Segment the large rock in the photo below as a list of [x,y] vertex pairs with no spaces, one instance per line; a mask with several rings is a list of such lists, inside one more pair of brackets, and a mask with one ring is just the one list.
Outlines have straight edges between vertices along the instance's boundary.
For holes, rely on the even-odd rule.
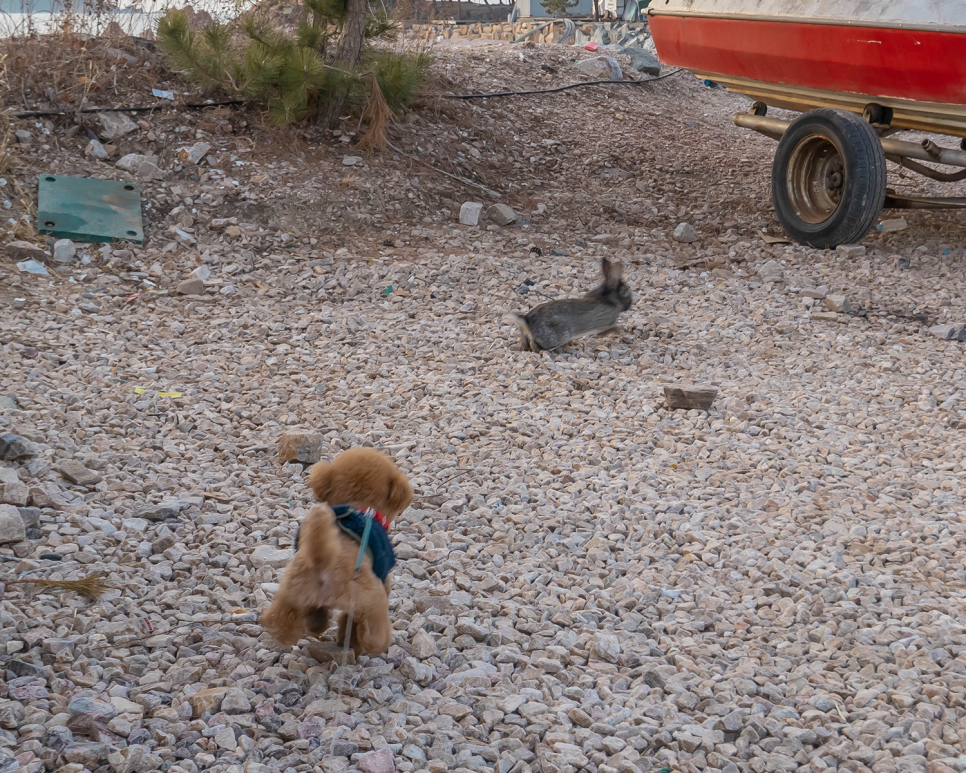
[[400,667],[400,671],[403,676],[416,682],[424,685],[429,683],[436,677],[436,670],[431,666],[421,662],[412,657],[405,659]]
[[593,652],[600,660],[612,663],[615,663],[621,651],[620,641],[616,635],[598,632],[592,644]]
[[0,504],[0,544],[14,544],[24,541],[26,537],[26,532],[23,519],[16,506],[5,504]]
[[266,566],[277,569],[283,568],[290,562],[294,555],[293,549],[279,549],[269,545],[260,545],[251,552],[250,561],[254,567],[259,568]]
[[39,529],[40,525],[40,519],[41,511],[39,507],[33,506],[24,507],[20,506],[18,510],[27,529]]
[[53,259],[55,263],[67,264],[73,262],[76,255],[76,247],[72,240],[68,239],[61,239],[54,242],[53,253]]
[[290,462],[296,462],[306,465],[316,464],[321,458],[321,451],[324,440],[323,435],[310,433],[295,432],[283,434],[279,440],[279,463],[284,464]]
[[119,112],[103,112],[97,114],[97,120],[100,126],[99,134],[102,139],[113,140],[124,136],[134,131],[138,128],[136,123],[124,114]]
[[99,140],[93,138],[86,147],[85,154],[99,160],[107,160],[110,156],[110,155]]
[[699,241],[700,238],[693,226],[688,223],[680,223],[674,230],[672,237],[675,241],[682,243],[691,243]]
[[777,281],[783,279],[783,271],[780,264],[774,260],[769,260],[758,269],[758,273],[760,278],[767,281]]
[[904,230],[909,226],[905,219],[900,218],[898,219],[891,219],[882,221],[877,227],[877,230],[883,233],[892,233]]
[[945,324],[934,326],[928,329],[930,334],[943,340],[953,340],[961,342],[966,341],[966,328],[960,325],[954,325]]
[[198,142],[189,147],[184,147],[179,150],[178,157],[182,163],[199,164],[210,151],[210,144],[203,142]]
[[205,293],[205,285],[203,280],[196,278],[191,278],[182,281],[177,285],[176,292],[182,295],[201,295]]
[[161,758],[151,754],[148,748],[142,745],[132,745],[108,755],[108,762],[116,773],[146,773],[160,768],[162,763]]
[[601,56],[579,61],[576,65],[577,69],[592,79],[597,80],[606,80],[619,81],[623,79],[623,73],[618,62],[614,58]]
[[158,157],[133,153],[123,156],[115,165],[145,181],[156,179],[161,176],[161,172],[158,166]]
[[593,30],[590,40],[598,45],[605,46],[611,43],[610,31],[600,26],[596,26]]
[[128,172],[135,173],[142,163],[151,163],[157,165],[158,161],[158,156],[146,155],[134,153],[130,153],[125,155],[116,162],[116,167]]
[[134,518],[141,518],[150,521],[161,521],[174,518],[181,512],[196,503],[188,499],[180,499],[178,500],[165,500],[160,503],[147,505],[137,510],[134,514]]
[[29,496],[29,487],[19,479],[17,472],[13,469],[4,467],[0,467],[0,503],[12,505],[19,507],[26,507]]
[[852,259],[866,256],[867,249],[864,245],[849,244],[847,245],[838,245],[836,248],[836,252],[844,257]]
[[471,226],[479,226],[484,209],[484,204],[476,202],[466,202],[461,205],[459,220],[460,224]]
[[517,217],[513,209],[507,205],[503,204],[494,204],[487,211],[487,218],[497,225],[502,226],[510,225],[516,221]]
[[421,660],[438,655],[438,649],[435,640],[427,631],[421,629],[416,632],[413,638],[411,648],[413,657]]
[[230,688],[227,687],[216,687],[203,689],[187,698],[192,711],[192,717],[197,719],[201,717],[206,713],[217,713],[224,697]]
[[667,404],[670,409],[703,410],[710,410],[718,393],[718,388],[706,386],[680,385],[678,386],[665,386],[664,391]]
[[92,487],[102,480],[101,476],[95,472],[87,468],[81,463],[74,460],[69,460],[59,464],[59,470],[63,477],[73,484],[88,487]]
[[70,763],[75,763],[83,765],[87,770],[93,770],[98,767],[107,757],[109,750],[108,744],[97,742],[77,742],[71,744],[65,748],[63,756]]
[[659,60],[651,54],[643,49],[619,45],[613,45],[605,47],[609,51],[628,56],[631,60],[632,69],[653,76],[660,76],[661,64]]
[[347,650],[333,641],[322,641],[308,643],[305,648],[307,653],[314,659],[322,663],[326,663],[335,662],[341,664],[345,661],[346,665],[354,665],[355,661],[355,652],[351,649]]
[[41,262],[47,260],[47,252],[42,248],[29,242],[18,240],[10,242],[6,245],[6,252],[9,257],[15,261],[35,260]]
[[394,773],[395,769],[394,760],[391,750],[386,747],[377,751],[366,754],[359,758],[355,766],[363,773]]
[[31,457],[36,455],[36,450],[32,443],[26,439],[13,433],[0,434],[0,458],[4,461],[15,461],[25,458]]
[[852,309],[851,303],[845,295],[831,294],[824,299],[825,307],[830,311],[838,313],[850,313]]
[[821,285],[817,287],[810,287],[802,288],[800,294],[804,297],[810,298],[818,300],[823,300],[830,292],[829,287],[825,285]]
[[120,714],[132,714],[139,715],[143,714],[145,710],[143,706],[139,704],[120,696],[110,697],[110,702]]
[[224,695],[220,710],[224,713],[231,715],[247,713],[251,711],[251,703],[243,690],[238,688],[234,688],[228,690]]
[[85,714],[107,720],[117,716],[118,712],[114,705],[108,701],[99,698],[87,696],[81,696],[72,700],[67,707],[68,711],[73,715]]

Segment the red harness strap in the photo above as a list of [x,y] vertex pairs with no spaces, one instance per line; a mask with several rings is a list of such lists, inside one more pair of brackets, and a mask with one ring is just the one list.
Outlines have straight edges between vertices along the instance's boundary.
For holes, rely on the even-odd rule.
[[378,512],[374,512],[372,518],[377,522],[383,527],[386,532],[388,532],[390,528],[390,522],[382,513]]

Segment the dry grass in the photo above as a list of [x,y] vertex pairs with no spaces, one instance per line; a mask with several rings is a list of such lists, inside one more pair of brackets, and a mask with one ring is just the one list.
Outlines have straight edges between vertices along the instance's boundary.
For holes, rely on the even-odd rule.
[[[30,241],[36,241],[38,234],[35,224],[36,210],[32,196],[24,189],[19,172],[21,165],[15,137],[15,129],[11,122],[9,112],[4,109],[3,99],[0,99],[0,173],[12,190],[11,198],[19,204],[20,213],[15,223],[8,230],[13,238]],[[0,70],[0,88],[2,85],[2,70]]]
[[381,151],[386,149],[388,138],[387,132],[394,115],[381,90],[376,73],[372,72],[367,92],[367,101],[363,113],[363,119],[368,125],[368,129],[357,145],[358,149],[364,152]]
[[3,581],[4,585],[26,584],[46,590],[60,590],[74,592],[95,600],[112,587],[107,581],[105,573],[97,573],[78,580],[53,580],[42,578],[35,578],[13,579]]
[[[55,33],[0,40],[0,95],[5,105],[19,111],[48,110],[78,111],[86,107],[125,104],[139,105],[152,103],[151,89],[157,86],[162,79],[171,77],[160,56],[137,39],[126,35],[118,28],[112,27],[100,38],[84,38],[67,27]],[[131,62],[124,55],[132,56],[137,61]]]

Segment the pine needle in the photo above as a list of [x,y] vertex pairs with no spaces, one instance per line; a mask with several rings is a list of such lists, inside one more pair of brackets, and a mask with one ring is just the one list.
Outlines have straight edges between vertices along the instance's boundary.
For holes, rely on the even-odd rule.
[[369,127],[366,133],[361,139],[357,146],[361,150],[366,152],[375,151],[385,151],[388,139],[388,127],[391,120],[395,117],[381,90],[376,72],[372,71],[370,78],[370,86],[366,105],[363,116]]
[[106,573],[97,573],[88,577],[77,580],[53,580],[41,578],[30,578],[6,580],[2,581],[4,585],[21,584],[29,584],[44,589],[54,589],[74,592],[95,600],[112,587],[106,580]]

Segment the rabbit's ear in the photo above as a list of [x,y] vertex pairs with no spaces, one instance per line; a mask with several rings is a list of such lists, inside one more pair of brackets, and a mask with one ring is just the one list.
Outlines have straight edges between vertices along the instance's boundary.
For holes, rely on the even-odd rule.
[[621,280],[623,267],[621,262],[612,263],[606,258],[602,258],[602,269],[606,287],[613,288],[617,287]]
[[612,265],[610,261],[604,256],[601,264],[602,274],[606,284],[609,280],[609,276],[611,269]]

